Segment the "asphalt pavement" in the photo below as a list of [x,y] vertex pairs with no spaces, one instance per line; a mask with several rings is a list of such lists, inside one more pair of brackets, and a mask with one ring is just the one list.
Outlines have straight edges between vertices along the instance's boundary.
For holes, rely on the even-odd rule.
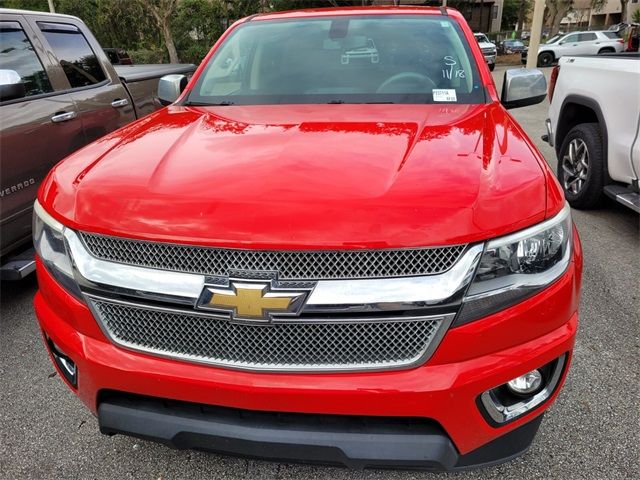
[[[574,359],[567,383],[558,400],[547,414],[532,448],[520,459],[492,468],[455,474],[433,474],[424,472],[374,470],[352,471],[341,468],[272,463],[190,451],[179,451],[145,441],[120,436],[106,437],[98,432],[96,420],[57,376],[41,342],[32,305],[36,284],[34,277],[19,283],[1,284],[0,349],[0,479],[210,479],[325,479],[329,480],[458,478],[467,479],[621,479],[640,478],[639,454],[640,450],[640,377],[640,263],[639,216],[611,201],[599,210],[572,212],[583,242],[585,264],[580,325]],[[512,111],[555,170],[556,163],[554,151],[541,141],[548,102],[539,105]],[[494,74],[499,84],[505,67],[497,67]]]

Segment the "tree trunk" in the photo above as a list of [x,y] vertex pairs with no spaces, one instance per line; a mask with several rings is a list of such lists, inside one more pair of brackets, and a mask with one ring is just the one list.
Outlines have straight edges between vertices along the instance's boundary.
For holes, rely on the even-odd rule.
[[158,3],[156,3],[152,0],[137,0],[142,7],[148,10],[155,20],[157,26],[161,32],[169,55],[169,59],[171,63],[179,63],[179,59],[172,33],[170,27],[170,18],[173,15],[177,5],[177,0],[162,0]]
[[556,0],[551,8],[551,12],[550,19],[551,22],[550,27],[550,36],[554,36],[559,32],[562,19],[566,16],[567,12],[572,8],[573,0]]
[[620,0],[621,6],[621,22],[623,23],[627,22],[627,5],[629,0]]
[[518,32],[518,37],[520,38],[522,34],[523,25],[525,18],[526,4],[526,0],[520,0],[520,5],[519,9],[518,14],[516,29]]
[[162,32],[167,50],[169,55],[169,59],[170,63],[178,63],[180,62],[171,31],[169,25],[169,18],[167,17],[163,19],[161,27]]

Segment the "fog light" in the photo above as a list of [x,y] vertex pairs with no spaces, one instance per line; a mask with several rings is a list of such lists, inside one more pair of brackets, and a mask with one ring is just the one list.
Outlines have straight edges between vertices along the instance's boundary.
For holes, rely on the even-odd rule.
[[528,395],[538,390],[542,384],[542,375],[540,371],[536,369],[514,379],[507,383],[507,387],[514,393],[520,395]]
[[544,404],[553,394],[561,379],[567,357],[566,354],[547,364],[482,393],[477,400],[480,410],[491,425],[499,426],[514,420]]
[[46,341],[55,363],[63,375],[74,388],[77,388],[77,369],[76,365],[71,358],[66,355],[49,337],[45,335]]

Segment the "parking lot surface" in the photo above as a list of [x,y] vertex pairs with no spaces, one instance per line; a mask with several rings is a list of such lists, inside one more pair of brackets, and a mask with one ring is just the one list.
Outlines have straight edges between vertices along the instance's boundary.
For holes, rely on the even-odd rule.
[[[611,201],[600,210],[572,212],[583,241],[585,265],[580,325],[574,359],[567,383],[558,400],[548,413],[530,451],[519,459],[493,468],[453,474],[432,474],[427,472],[370,470],[352,471],[340,468],[285,464],[235,458],[206,453],[172,450],[164,446],[122,436],[106,437],[98,432],[96,420],[56,375],[42,344],[32,306],[36,285],[34,277],[19,283],[6,283],[1,285],[0,352],[0,479],[128,479],[329,479],[333,480],[454,478],[469,479],[561,479],[623,479],[640,478],[639,450],[640,399],[640,251],[638,215]],[[546,101],[539,105],[512,111],[555,170],[556,161],[554,151],[541,141],[548,105]],[[494,73],[499,88],[505,67],[497,67]]]

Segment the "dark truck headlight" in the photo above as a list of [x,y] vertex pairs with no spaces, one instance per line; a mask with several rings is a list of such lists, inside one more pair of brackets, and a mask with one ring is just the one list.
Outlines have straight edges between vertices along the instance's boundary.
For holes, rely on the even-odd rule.
[[491,240],[487,243],[472,282],[464,299],[462,308],[453,326],[460,325],[496,312],[514,304],[540,291],[560,277],[566,270],[571,258],[572,224],[569,205],[565,204],[561,212],[555,216],[535,226],[507,236]]
[[43,263],[54,278],[68,291],[79,299],[83,298],[74,277],[72,260],[64,236],[64,226],[45,211],[37,200],[34,205],[33,226],[33,236],[35,249]]

